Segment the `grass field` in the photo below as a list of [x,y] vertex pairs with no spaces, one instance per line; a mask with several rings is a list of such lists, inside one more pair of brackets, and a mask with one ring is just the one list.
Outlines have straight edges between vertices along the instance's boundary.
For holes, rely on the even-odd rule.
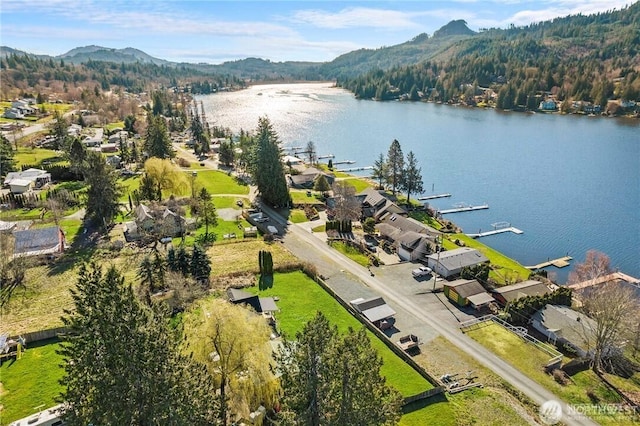
[[[540,384],[569,403],[576,404],[595,404],[588,395],[588,391],[603,404],[620,402],[620,398],[613,392],[590,370],[579,372],[571,377],[572,382],[564,386],[557,383],[551,375],[545,373],[544,368],[550,358],[548,354],[525,342],[519,337],[498,324],[492,323],[488,325],[472,330],[467,331],[466,334],[483,345]],[[618,425],[635,424],[629,419],[623,419],[613,416],[602,416],[597,418],[598,422],[605,425],[614,424]]]
[[211,260],[211,277],[215,277],[246,273],[255,274],[259,273],[258,260],[258,252],[261,250],[267,250],[271,252],[273,257],[274,268],[277,269],[286,265],[296,264],[300,261],[295,257],[280,244],[269,244],[260,239],[238,242],[231,240],[225,243],[215,244],[206,251]]
[[57,341],[46,341],[31,345],[27,344],[27,348],[20,360],[4,362],[0,368],[0,375],[2,379],[2,385],[0,389],[0,394],[2,402],[2,408],[0,412],[0,424],[7,425],[11,422],[57,404],[56,399],[64,388],[57,382],[63,377],[63,369],[59,367],[63,360],[56,352],[60,345]]
[[20,147],[14,156],[18,169],[23,165],[40,165],[45,160],[53,162],[57,162],[62,160],[59,153],[53,150],[38,148],[24,148]]
[[[343,334],[350,327],[356,330],[364,326],[351,315],[321,287],[302,272],[294,272],[285,274],[275,274],[273,287],[259,292],[257,287],[252,287],[248,289],[263,296],[279,296],[278,306],[280,310],[276,315],[279,327],[284,334],[294,339],[296,333],[302,330],[304,324],[313,318],[318,310],[322,312]],[[394,386],[405,396],[412,395],[434,387],[391,351],[374,335],[370,333],[371,342],[385,362],[381,372],[387,379],[388,383]]]
[[355,178],[351,177],[343,180],[343,182],[345,182],[354,187],[356,191],[356,193],[359,193],[363,191],[363,190],[373,186],[367,180],[360,178]]
[[363,266],[367,266],[370,264],[369,257],[357,249],[351,246],[346,245],[345,243],[339,242],[333,242],[331,246],[335,249],[351,259],[357,263]]
[[289,220],[294,223],[302,223],[308,221],[308,220],[304,211],[299,209],[295,209],[290,211],[290,213]]
[[232,176],[230,176],[223,172],[214,170],[206,170],[204,171],[198,171],[196,182],[196,187],[202,188],[203,186],[211,194],[236,194],[249,195],[249,187],[246,185],[242,185]]

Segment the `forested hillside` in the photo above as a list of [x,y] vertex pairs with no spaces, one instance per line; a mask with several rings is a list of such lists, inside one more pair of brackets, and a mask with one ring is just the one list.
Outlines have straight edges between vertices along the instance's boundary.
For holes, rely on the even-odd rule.
[[[559,102],[583,101],[605,106],[609,99],[638,100],[640,96],[640,2],[627,9],[587,16],[578,15],[506,30],[491,29],[453,44],[431,59],[414,65],[398,66],[386,71],[376,70],[354,78],[341,78],[338,84],[352,91],[360,98],[374,98],[382,100],[403,98],[416,100],[423,99],[446,102],[475,102],[479,99],[488,102],[495,101],[496,107],[506,109],[520,108],[536,110],[541,100],[552,97]],[[490,88],[498,95],[490,99],[492,91],[485,88]]]

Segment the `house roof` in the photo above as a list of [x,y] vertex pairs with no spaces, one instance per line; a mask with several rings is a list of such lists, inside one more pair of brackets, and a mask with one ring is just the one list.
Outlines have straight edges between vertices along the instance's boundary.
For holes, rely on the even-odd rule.
[[438,254],[434,254],[427,256],[431,260],[438,262],[448,270],[453,270],[472,266],[489,261],[487,257],[477,250],[467,247],[464,247],[447,251],[443,251]]
[[10,231],[14,229],[16,227],[17,223],[15,222],[8,222],[0,220],[0,232],[6,231]]
[[468,298],[471,296],[479,294],[486,292],[483,286],[476,280],[470,280],[460,279],[451,282],[445,283],[444,286],[454,289],[457,294],[464,298]]
[[532,320],[539,322],[546,329],[553,332],[556,336],[561,337],[575,345],[584,348],[586,342],[593,333],[596,328],[596,323],[589,317],[566,306],[547,304],[532,316]]
[[21,231],[17,231],[13,233],[15,240],[14,254],[16,257],[36,255],[53,253],[59,250],[61,241],[60,230],[57,226],[42,228]]
[[[442,234],[440,232],[422,223],[411,218],[408,218],[396,213],[390,211],[379,219],[381,223],[385,223],[404,232],[409,232],[409,231],[421,234],[436,235]],[[401,208],[395,206],[399,209]]]
[[487,292],[483,292],[483,293],[476,294],[468,297],[467,300],[475,307],[476,307],[488,304],[492,302],[494,302],[494,298],[488,293]]
[[403,246],[409,249],[414,249],[419,246],[423,239],[427,239],[425,235],[413,231],[403,232],[396,241]]
[[227,296],[230,302],[235,303],[245,303],[249,305],[257,312],[273,312],[278,311],[275,301],[272,297],[261,298],[256,295],[240,289],[234,288],[227,288]]
[[389,306],[388,306],[382,297],[373,297],[365,300],[361,298],[350,301],[351,305],[359,312],[363,314],[369,321],[374,322],[394,316],[397,313]]
[[379,207],[383,205],[388,201],[386,197],[379,191],[369,187],[367,187],[358,195],[364,195],[363,204],[367,204],[370,206],[375,206]]
[[[19,172],[11,172],[7,173],[4,183],[6,185],[11,185],[9,184],[24,186],[31,182],[35,182],[39,178],[51,178],[50,173],[44,170],[32,168]],[[27,181],[28,183],[23,182]]]
[[549,290],[546,285],[539,281],[533,280],[529,280],[494,289],[492,292],[498,294],[508,302],[519,299],[526,296],[537,296],[545,294],[549,292]]

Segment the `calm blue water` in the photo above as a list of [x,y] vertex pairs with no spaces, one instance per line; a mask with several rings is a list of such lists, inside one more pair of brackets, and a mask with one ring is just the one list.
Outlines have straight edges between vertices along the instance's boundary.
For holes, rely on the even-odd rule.
[[[319,155],[333,153],[335,160],[357,160],[356,166],[370,166],[381,152],[385,155],[392,140],[398,139],[405,154],[413,150],[422,169],[425,194],[449,192],[454,197],[431,201],[437,208],[450,208],[454,203],[489,204],[488,210],[446,215],[467,232],[490,230],[492,223],[506,221],[525,232],[521,235],[507,233],[481,239],[487,244],[526,265],[569,254],[577,261],[582,261],[587,250],[596,249],[609,255],[613,266],[633,276],[640,276],[640,120],[622,120],[591,117],[512,113],[421,103],[358,101],[349,93],[325,84],[255,86],[243,91],[201,97],[210,121],[233,130],[254,129],[260,116],[268,115],[285,146],[305,146],[309,140],[314,141]],[[561,283],[565,281],[570,268],[560,270],[550,267]]]

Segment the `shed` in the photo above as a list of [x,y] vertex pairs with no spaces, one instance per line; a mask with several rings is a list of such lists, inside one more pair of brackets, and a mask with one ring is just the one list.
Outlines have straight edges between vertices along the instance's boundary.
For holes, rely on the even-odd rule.
[[17,231],[13,233],[15,240],[14,253],[14,257],[23,257],[59,253],[64,251],[65,240],[63,231],[57,226],[42,228],[21,231]]
[[427,265],[433,269],[440,276],[447,278],[457,275],[466,267],[470,267],[487,262],[489,262],[488,258],[483,254],[477,250],[467,247],[463,247],[454,250],[444,251],[427,256]]
[[540,296],[549,293],[548,287],[540,281],[532,280],[525,281],[502,287],[492,290],[493,297],[502,305],[506,305],[506,304],[527,296]]
[[388,305],[386,303],[382,297],[371,297],[373,298],[366,299],[360,298],[350,301],[350,303],[356,311],[363,315],[369,321],[381,329],[388,328],[386,320],[394,316],[397,313]]
[[490,303],[494,300],[485,290],[483,286],[476,280],[470,280],[461,279],[446,283],[445,282],[443,290],[445,295],[451,300],[460,306],[465,306],[470,305],[475,308],[479,308]]
[[275,301],[272,297],[263,298],[240,289],[234,288],[227,288],[227,296],[230,302],[236,304],[245,304],[251,306],[257,313],[269,313],[278,311]]

